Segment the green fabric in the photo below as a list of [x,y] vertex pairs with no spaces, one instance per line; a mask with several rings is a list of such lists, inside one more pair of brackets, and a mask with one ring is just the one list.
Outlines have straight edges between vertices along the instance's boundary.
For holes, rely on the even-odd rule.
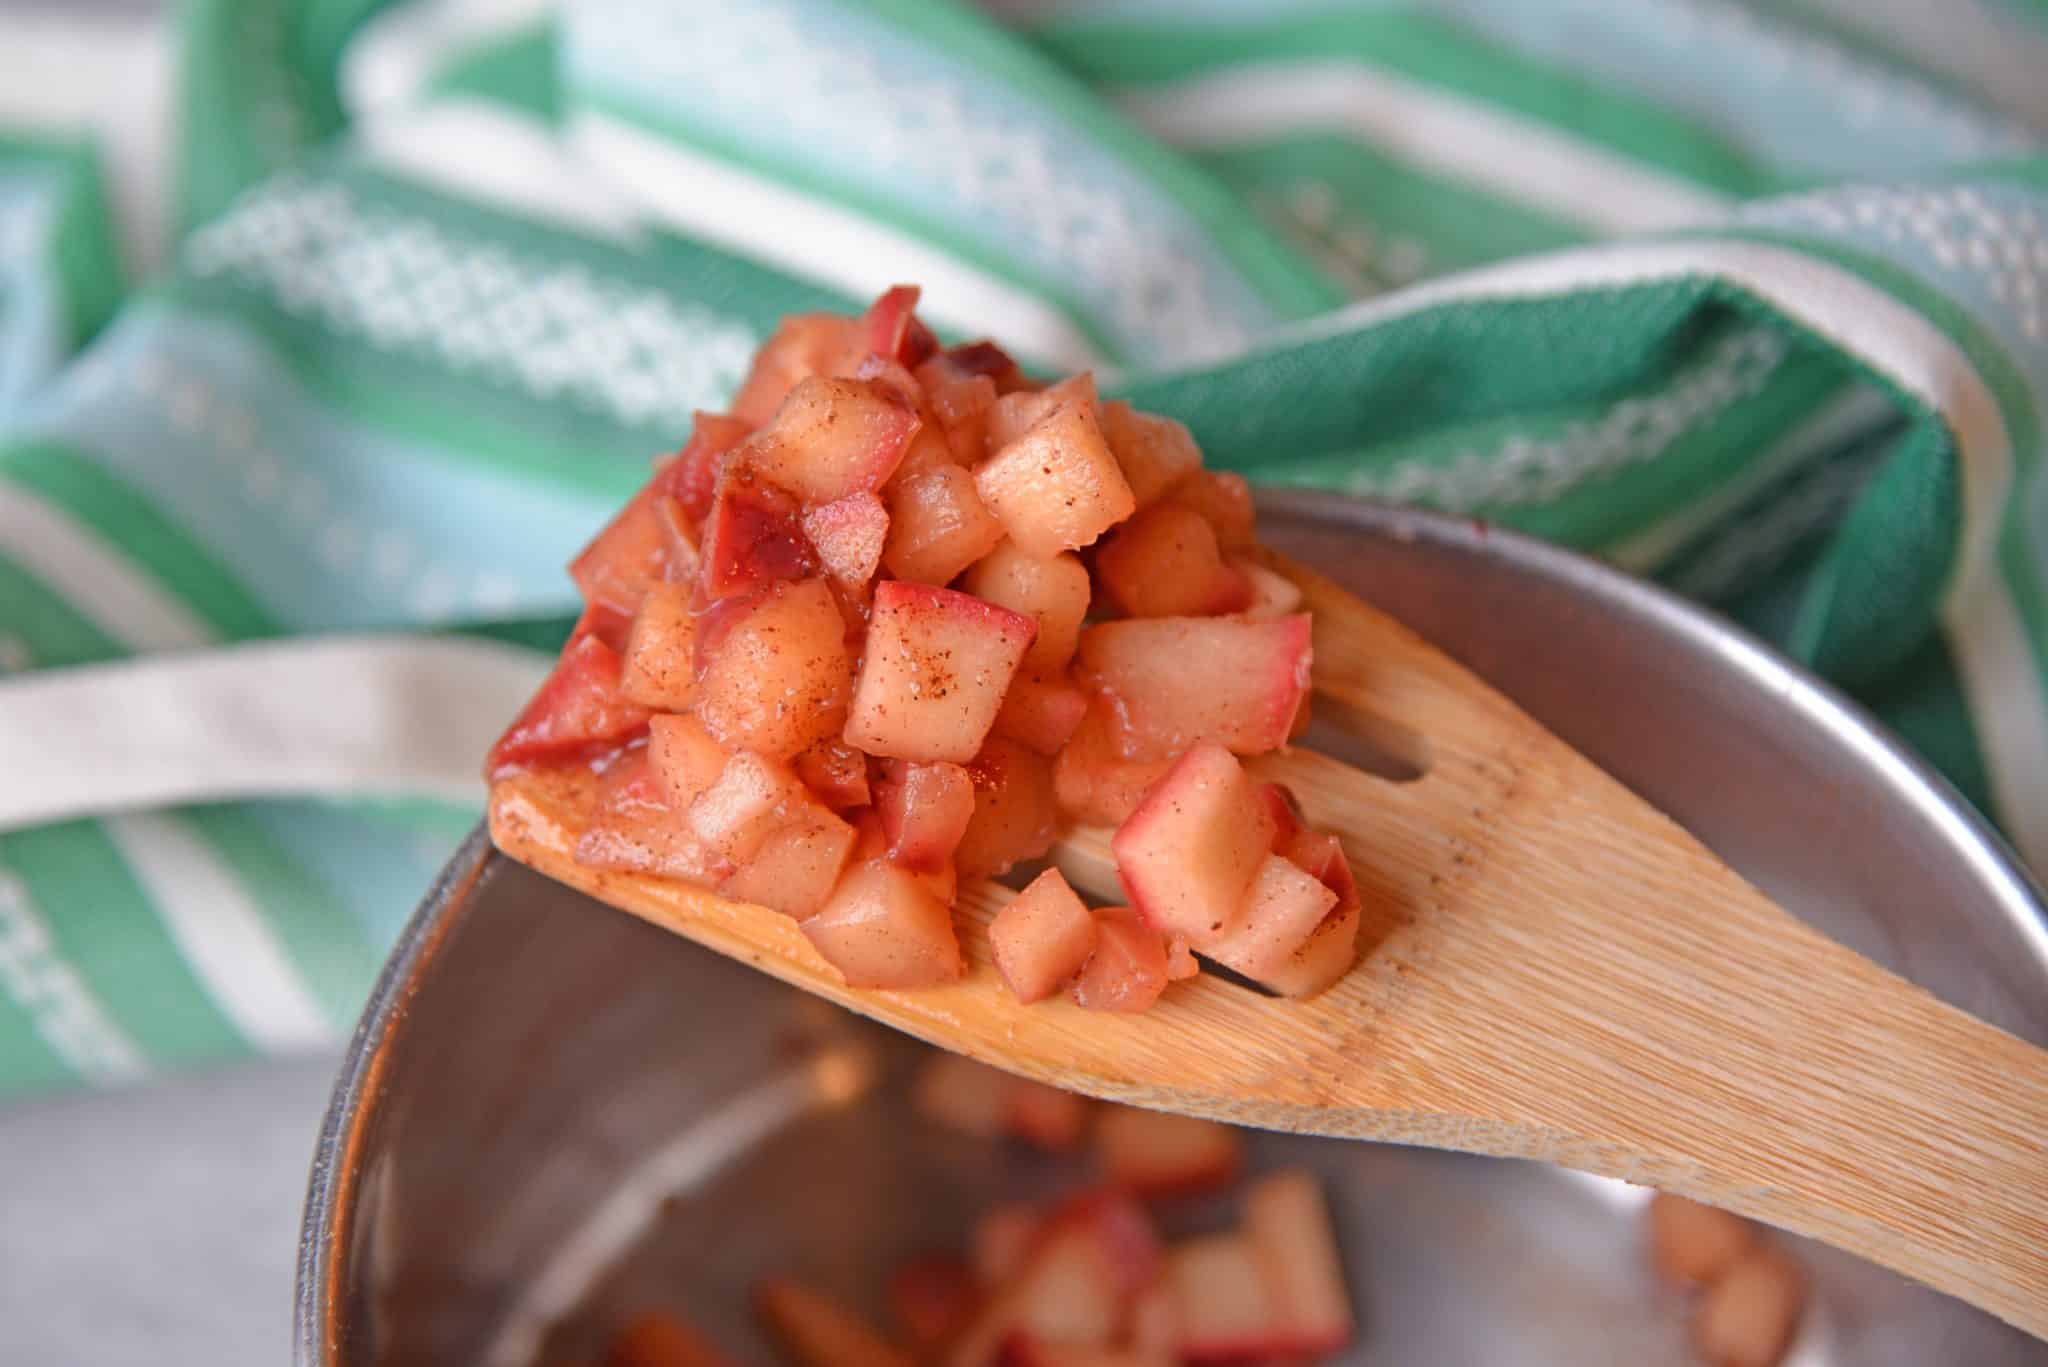
[[[926,315],[945,336],[997,335],[1042,371],[1097,366],[1107,389],[1187,421],[1214,462],[1262,480],[1435,506],[1582,548],[1714,606],[1856,696],[1984,810],[2039,867],[2048,845],[2048,96],[2011,73],[2048,69],[2048,26],[2034,0],[1958,0],[1932,29],[1893,9],[1728,0],[1260,0],[1070,0],[981,11],[953,0],[587,0],[559,11],[436,0],[183,0],[174,23],[95,31],[129,65],[31,72],[0,121],[0,675],[116,661],[147,715],[156,665],[251,640],[371,634],[300,707],[309,727],[373,715],[393,756],[433,744],[406,727],[421,678],[471,657],[538,675],[576,611],[562,565],[702,410],[724,407],[754,351],[787,313],[856,307],[889,282],[922,281]],[[345,1030],[385,943],[476,811],[476,797],[379,774],[284,793],[236,785],[247,746],[227,745],[194,806],[28,822],[0,842],[0,1094],[128,1080],[195,1061],[315,1045]],[[204,697],[163,727],[220,725]]]

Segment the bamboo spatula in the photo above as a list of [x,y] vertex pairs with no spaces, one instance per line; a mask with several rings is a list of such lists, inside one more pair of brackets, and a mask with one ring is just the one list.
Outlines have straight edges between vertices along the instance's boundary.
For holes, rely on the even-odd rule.
[[[1390,783],[1304,749],[1252,762],[1253,771],[1292,786],[1313,825],[1337,832],[1354,865],[1367,908],[1357,969],[1311,1001],[1274,1000],[1209,974],[1175,987],[1147,1014],[1085,1012],[1064,999],[1019,1006],[990,967],[985,927],[1012,892],[991,883],[961,889],[959,922],[969,973],[951,986],[907,992],[849,990],[787,917],[670,881],[583,868],[569,854],[588,815],[594,785],[572,774],[524,775],[499,782],[491,795],[490,830],[505,853],[593,896],[933,1043],[1047,1082],[1117,1100],[1273,1129],[1404,1142],[1547,1161],[1679,1192],[1856,1252],[2048,1337],[2048,1054],[1950,1007],[1807,928],[1742,880],[1686,833],[1410,631],[1307,570],[1267,557],[1303,588],[1313,617],[1317,717],[1358,731],[1426,737],[1427,771],[1417,782]],[[1054,857],[1078,888],[1119,901],[1105,830],[1080,829],[1061,840]]]

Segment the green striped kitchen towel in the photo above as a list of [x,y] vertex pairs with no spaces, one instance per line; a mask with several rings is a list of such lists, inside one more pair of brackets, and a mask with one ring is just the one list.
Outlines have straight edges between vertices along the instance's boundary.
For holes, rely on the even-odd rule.
[[2042,472],[2048,343],[2048,10],[2031,0],[1876,6],[1851,0],[1013,0],[981,10],[939,0],[425,0],[421,0],[0,0],[0,1093],[130,1079],[186,1064],[317,1046],[348,1028],[381,950],[477,808],[476,756],[540,672],[574,602],[560,565],[700,409],[720,407],[775,318],[916,279],[942,329],[999,334],[1043,367],[1093,366],[1140,403],[1185,417],[1214,459],[1268,481],[1341,489],[1484,516],[1601,554],[1734,614],[1869,703],[1993,816],[2038,866],[2048,864],[2048,483]]

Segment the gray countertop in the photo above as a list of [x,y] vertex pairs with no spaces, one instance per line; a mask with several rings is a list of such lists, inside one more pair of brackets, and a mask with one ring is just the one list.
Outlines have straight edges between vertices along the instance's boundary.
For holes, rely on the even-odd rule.
[[277,1367],[289,1361],[293,1261],[308,1163],[338,1060],[323,1057],[255,1065],[119,1091],[0,1106],[0,1363],[43,1366],[148,1367],[205,1362],[211,1367]]

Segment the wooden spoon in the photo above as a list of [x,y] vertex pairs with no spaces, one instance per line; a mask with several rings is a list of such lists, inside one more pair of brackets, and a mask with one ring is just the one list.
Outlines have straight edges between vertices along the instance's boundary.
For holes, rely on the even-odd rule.
[[[1147,1014],[1085,1012],[1064,999],[1019,1006],[991,968],[985,927],[1012,892],[991,883],[962,888],[958,917],[969,973],[954,985],[908,992],[849,990],[787,917],[666,880],[586,869],[569,855],[588,814],[593,785],[574,775],[521,775],[494,787],[490,830],[505,853],[591,895],[935,1044],[1037,1079],[1120,1101],[1272,1129],[1403,1142],[1552,1162],[1685,1194],[1853,1251],[2048,1337],[2048,1054],[1960,1012],[1818,934],[1774,905],[1674,824],[1413,633],[1308,570],[1267,557],[1303,588],[1313,617],[1317,717],[1377,735],[1426,736],[1426,775],[1391,783],[1303,749],[1259,759],[1251,768],[1293,786],[1313,824],[1340,834],[1368,907],[1358,968],[1311,1001],[1274,1000],[1209,974],[1175,987]],[[1078,887],[1119,901],[1105,831],[1080,829],[1064,838],[1054,856]]]

